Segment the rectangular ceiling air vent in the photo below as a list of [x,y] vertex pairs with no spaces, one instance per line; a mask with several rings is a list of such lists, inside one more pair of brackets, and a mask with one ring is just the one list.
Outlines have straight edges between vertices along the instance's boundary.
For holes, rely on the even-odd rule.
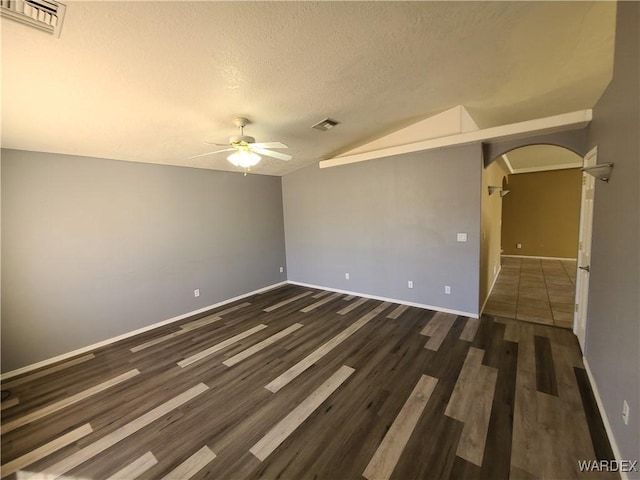
[[0,0],[0,12],[2,16],[33,27],[59,38],[66,8],[64,4],[50,0]]
[[312,126],[311,128],[316,129],[323,131],[327,131],[332,128],[339,124],[340,122],[333,120],[329,118],[325,118],[325,119]]

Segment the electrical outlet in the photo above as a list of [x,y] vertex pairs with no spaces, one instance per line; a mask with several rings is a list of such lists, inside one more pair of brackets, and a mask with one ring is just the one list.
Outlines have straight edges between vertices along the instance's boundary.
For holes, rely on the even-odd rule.
[[194,297],[199,297],[200,295],[200,291],[199,289],[195,289],[194,292]]
[[623,401],[622,417],[623,421],[626,424],[624,425],[628,425],[629,421],[629,406],[626,400]]
[[408,283],[408,287],[409,289],[413,289],[413,281],[409,280]]
[[521,243],[517,243],[516,246],[517,249],[521,249],[522,248],[522,244]]
[[284,272],[284,268],[281,266],[280,265],[279,272],[282,273]]
[[349,273],[345,273],[345,279],[348,280],[350,279],[350,275]]
[[444,289],[444,293],[447,294],[451,294],[451,287],[449,286],[445,286]]

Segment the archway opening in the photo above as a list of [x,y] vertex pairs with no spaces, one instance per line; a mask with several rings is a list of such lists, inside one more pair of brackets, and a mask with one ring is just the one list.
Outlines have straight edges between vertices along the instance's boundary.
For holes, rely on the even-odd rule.
[[499,187],[500,195],[495,195],[495,189],[488,188],[483,196],[482,228],[483,232],[482,266],[486,287],[486,299],[483,312],[487,314],[568,328],[572,327],[575,302],[576,263],[580,217],[580,199],[582,183],[582,157],[567,148],[543,143],[517,147],[500,155],[485,167],[483,178],[490,186]]

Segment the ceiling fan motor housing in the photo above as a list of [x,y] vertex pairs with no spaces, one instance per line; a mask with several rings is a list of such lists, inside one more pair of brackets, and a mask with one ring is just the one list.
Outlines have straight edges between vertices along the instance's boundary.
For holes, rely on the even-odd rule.
[[250,136],[241,135],[239,136],[232,136],[229,140],[231,145],[244,145],[248,144],[255,143],[255,138]]

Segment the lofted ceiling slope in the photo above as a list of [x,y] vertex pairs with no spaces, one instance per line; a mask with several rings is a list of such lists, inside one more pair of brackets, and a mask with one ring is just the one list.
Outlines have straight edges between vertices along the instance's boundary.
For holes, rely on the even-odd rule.
[[[375,138],[461,104],[482,128],[537,118],[593,107],[612,77],[615,18],[615,2],[125,2],[69,2],[60,39],[2,18],[2,147],[235,171],[223,154],[185,160],[216,148],[203,142],[225,143],[229,136],[239,134],[231,119],[241,115],[254,121],[244,131],[258,140],[288,143],[293,159],[287,163],[264,157],[254,173],[281,175],[368,142]],[[328,116],[343,123],[326,133],[309,127]]]

